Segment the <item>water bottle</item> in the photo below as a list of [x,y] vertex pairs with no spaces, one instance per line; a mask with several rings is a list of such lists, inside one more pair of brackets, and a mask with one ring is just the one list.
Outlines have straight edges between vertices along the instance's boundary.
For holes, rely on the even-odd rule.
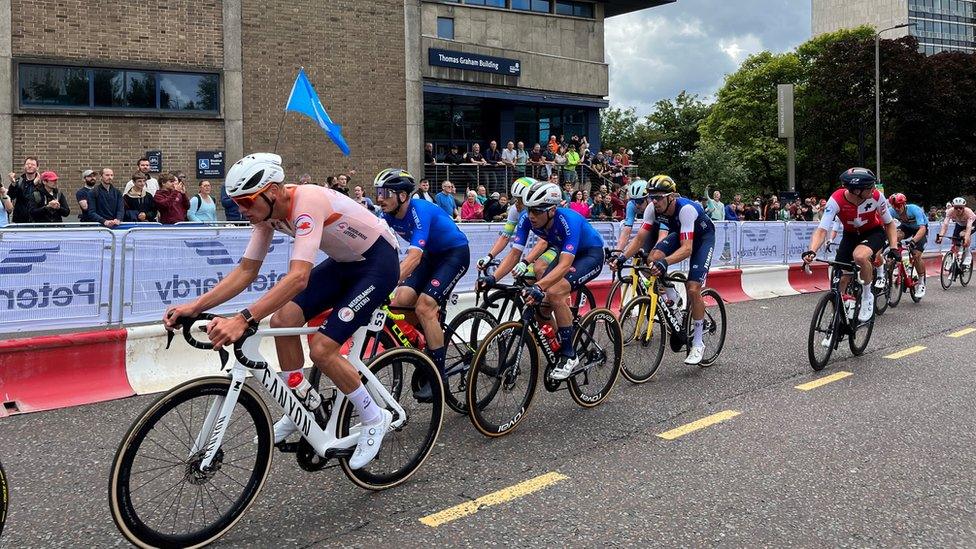
[[396,324],[403,333],[414,348],[421,348],[422,346],[420,332],[410,323],[403,320],[397,320]]
[[301,370],[297,370],[289,375],[287,381],[288,386],[309,411],[315,412],[320,406],[322,402],[321,396],[311,385],[305,377]]
[[901,255],[901,259],[902,263],[906,270],[906,271],[910,270],[910,256],[908,251],[903,249]]
[[853,320],[855,311],[856,303],[855,297],[852,295],[844,293],[842,296],[845,313],[848,319],[849,320]]
[[541,326],[541,330],[544,336],[547,340],[553,352],[557,352],[560,348],[560,344],[556,336],[556,332],[552,325],[548,323],[543,323]]

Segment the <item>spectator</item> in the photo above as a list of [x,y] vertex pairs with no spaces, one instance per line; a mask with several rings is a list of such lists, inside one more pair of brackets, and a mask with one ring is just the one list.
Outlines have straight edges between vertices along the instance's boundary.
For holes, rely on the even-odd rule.
[[41,185],[35,185],[31,198],[30,216],[33,223],[61,223],[64,217],[68,216],[70,212],[67,199],[57,187],[58,181],[58,175],[52,171],[46,171],[41,174]]
[[477,190],[477,199],[480,205],[484,205],[488,199],[486,186],[482,185],[478,185]]
[[375,211],[374,203],[372,201],[369,197],[365,196],[364,190],[362,186],[356,185],[353,190],[354,194],[354,200],[371,211]]
[[177,177],[172,174],[162,174],[159,179],[160,188],[154,196],[155,203],[159,214],[159,221],[163,224],[174,224],[178,222],[186,221],[186,215],[189,208],[189,201],[185,193],[185,187],[183,183],[178,181]]
[[563,172],[567,164],[567,155],[566,147],[561,144],[558,148],[553,160],[555,167],[551,174],[554,173],[561,177],[563,176]]
[[590,209],[583,195],[583,191],[577,189],[572,196],[572,200],[569,205],[570,209],[574,210],[585,218],[589,219],[591,215]]
[[770,221],[774,221],[778,219],[780,214],[780,204],[776,198],[772,197],[767,204],[763,216],[763,220]]
[[114,178],[114,170],[104,167],[101,171],[101,182],[93,188],[89,195],[89,209],[88,213],[90,220],[97,222],[108,228],[113,228],[120,224],[124,218],[124,204],[122,194],[113,184]]
[[624,219],[626,203],[626,194],[627,190],[626,187],[621,187],[617,193],[610,193],[610,200],[612,208],[612,217],[616,220]]
[[304,173],[306,174],[302,174],[299,178],[298,184],[301,185],[311,184],[312,183],[312,179],[310,175],[311,174]]
[[[137,163],[138,171],[142,172],[146,177],[146,191],[153,196],[159,188],[159,184],[157,179],[151,177],[149,170],[150,170],[150,161],[146,158],[140,158]],[[133,181],[131,180],[126,183],[122,194],[127,194],[133,185]]]
[[433,145],[432,143],[426,143],[424,153],[424,164],[435,164],[437,163]]
[[627,149],[624,147],[620,147],[619,151],[620,161],[622,167],[628,167],[630,164],[630,157],[633,153],[632,151]]
[[487,162],[487,167],[485,180],[490,187],[497,187],[499,182],[504,180],[504,166],[502,163],[502,153],[498,148],[497,141],[490,141],[488,150],[484,154],[485,161]]
[[761,216],[760,207],[760,203],[758,200],[753,203],[746,206],[744,210],[743,220],[748,221],[759,221]]
[[228,221],[242,221],[243,218],[237,205],[226,193],[226,187],[221,184],[221,203],[225,211],[225,216]]
[[590,215],[592,220],[598,220],[602,221],[612,218],[612,210],[605,202],[606,195],[598,191],[592,194],[592,202],[590,205]]
[[516,168],[516,164],[518,157],[518,152],[515,148],[514,142],[509,141],[501,154],[501,161],[506,167],[514,172]]
[[483,219],[486,221],[500,221],[507,213],[507,197],[497,192],[491,194],[484,206],[484,210]]
[[571,202],[573,198],[574,187],[573,183],[569,182],[565,182],[562,187],[563,188],[562,195],[562,206],[567,207]]
[[528,156],[528,162],[532,167],[532,176],[537,179],[541,178],[541,174],[545,165],[545,159],[540,144],[536,143]]
[[476,143],[471,146],[471,151],[465,154],[464,157],[465,162],[475,164],[483,165],[487,164],[485,157],[481,153],[480,148],[480,144]]
[[91,191],[96,184],[95,172],[90,169],[86,169],[82,174],[84,185],[76,191],[76,200],[79,206],[79,221],[84,222],[89,221],[87,214],[88,210],[88,198]]
[[445,154],[444,162],[448,164],[458,165],[464,162],[464,156],[458,153],[458,147],[455,143],[450,146],[450,151],[446,156]]
[[6,227],[10,222],[10,216],[13,211],[13,204],[10,198],[6,187],[5,187],[0,180],[0,228]]
[[334,189],[335,187],[335,176],[327,176],[325,186],[330,189]]
[[570,144],[568,152],[566,154],[566,163],[564,169],[564,181],[575,183],[578,182],[576,170],[580,162],[580,157],[574,144]]
[[348,174],[341,174],[336,177],[334,190],[342,194],[347,195],[349,191],[348,184],[350,179],[350,175],[356,172],[352,171]]
[[436,203],[434,195],[430,193],[430,187],[429,180],[426,178],[420,180],[418,188],[418,191],[414,194],[413,198],[424,200],[434,203]]
[[624,171],[620,161],[620,155],[619,154],[612,156],[612,161],[609,166],[608,174],[611,178],[614,185],[618,187],[623,186],[624,175]]
[[548,144],[546,149],[554,155],[557,151],[559,147],[559,143],[555,135],[550,135]]
[[929,210],[928,217],[931,220],[942,220],[942,212],[935,206],[931,206]]
[[[217,222],[215,201],[211,198],[212,190],[212,185],[210,181],[206,180],[201,180],[198,186],[198,193],[190,199],[190,205],[186,215],[189,221],[208,223],[213,223]],[[309,182],[303,184],[309,184]]]
[[707,200],[706,212],[713,221],[724,221],[726,216],[725,206],[721,201],[721,195],[720,191],[714,191],[712,200]]
[[519,141],[517,145],[515,166],[516,172],[516,177],[523,177],[526,173],[526,166],[529,157],[523,141]]
[[123,221],[127,222],[155,222],[157,218],[157,211],[154,196],[148,193],[146,189],[146,175],[139,170],[133,175],[131,180],[133,184],[129,191],[123,195],[124,211]]
[[483,219],[484,210],[484,206],[479,202],[477,193],[474,191],[468,191],[466,200],[461,207],[461,219],[464,221],[477,221]]
[[14,207],[11,220],[14,223],[29,223],[31,219],[30,211],[32,196],[35,186],[41,186],[40,175],[37,170],[38,164],[36,157],[27,156],[24,163],[24,171],[18,178],[14,172],[8,173],[11,184],[8,190],[8,195],[13,203]]
[[736,210],[736,207],[734,203],[730,203],[725,205],[724,212],[724,220],[729,221],[739,221],[740,219]]
[[[555,151],[548,148],[542,150],[542,153],[545,165],[545,178],[551,180],[553,173],[559,173],[555,166],[556,153],[558,152],[558,145]],[[537,178],[541,180],[543,176],[541,172]]]
[[800,208],[800,212],[799,216],[802,221],[813,221],[814,214],[813,211],[812,198],[808,198],[803,203]]
[[457,219],[458,211],[454,196],[455,190],[454,185],[448,180],[442,181],[442,191],[435,196],[435,203],[442,209],[453,219]]

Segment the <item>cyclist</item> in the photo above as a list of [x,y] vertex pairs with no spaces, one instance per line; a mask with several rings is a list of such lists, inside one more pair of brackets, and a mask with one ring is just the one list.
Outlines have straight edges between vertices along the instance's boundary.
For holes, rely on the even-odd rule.
[[912,260],[919,275],[919,279],[915,295],[919,298],[924,297],[926,291],[925,286],[926,274],[925,265],[922,257],[927,239],[928,229],[928,219],[923,209],[915,204],[908,204],[906,195],[900,193],[894,193],[889,197],[890,213],[900,224],[898,227],[899,239],[911,239],[914,244],[914,251],[912,255]]
[[[416,182],[410,173],[397,168],[382,170],[374,180],[378,201],[386,221],[394,231],[410,243],[407,255],[399,265],[399,286],[391,307],[414,307],[427,342],[427,351],[444,379],[446,375],[445,362],[446,348],[439,314],[442,305],[450,295],[454,287],[468,270],[470,259],[468,239],[453,220],[438,205],[422,200],[412,200]],[[431,390],[429,385],[423,383],[414,393],[421,402],[430,398]]]
[[649,257],[651,270],[657,276],[666,274],[669,266],[691,258],[691,264],[686,285],[694,331],[690,352],[684,362],[689,365],[699,365],[704,357],[703,331],[705,307],[701,294],[710,266],[715,243],[715,226],[698,202],[680,196],[677,192],[675,182],[668,176],[655,177],[649,188],[649,193],[655,216],[671,230],[668,235],[656,244]]
[[[870,320],[874,311],[874,296],[871,289],[874,274],[873,257],[884,248],[886,239],[890,247],[888,254],[890,259],[899,260],[897,249],[897,230],[886,199],[875,187],[877,179],[871,170],[864,168],[851,168],[842,173],[839,178],[842,188],[834,192],[829,198],[819,225],[812,235],[809,250],[802,254],[803,261],[809,264],[816,258],[816,252],[823,243],[828,231],[837,219],[843,226],[843,235],[837,250],[835,261],[847,263],[855,262],[860,268],[860,276],[862,280],[862,291],[858,321],[863,322]],[[846,288],[851,276],[846,273],[841,279],[841,288]]]
[[946,213],[939,233],[936,238],[936,243],[940,244],[946,233],[950,220],[956,225],[952,236],[955,238],[963,237],[963,249],[967,251],[963,255],[963,270],[971,268],[972,260],[972,253],[969,252],[971,245],[971,236],[974,231],[974,222],[976,222],[976,213],[971,209],[966,206],[966,200],[961,197],[956,197],[951,201],[950,206],[946,209]]
[[620,225],[620,233],[615,249],[623,250],[630,240],[633,231],[633,227],[636,219],[646,211],[648,203],[647,194],[648,182],[642,179],[634,179],[628,188],[628,200],[625,211],[625,216]]
[[[256,327],[261,319],[271,315],[271,327],[298,327],[328,308],[336,311],[309,341],[311,361],[353,402],[364,424],[356,449],[349,461],[350,468],[359,469],[375,457],[392,420],[392,414],[372,401],[356,369],[340,354],[340,347],[361,327],[367,324],[371,315],[395,287],[397,279],[398,242],[385,223],[353,200],[330,189],[313,185],[282,185],[285,178],[280,155],[266,153],[247,155],[231,167],[225,180],[226,192],[253,226],[251,238],[238,266],[212,289],[191,303],[171,308],[164,315],[164,325],[172,330],[178,318],[196,316],[231,299],[248,287],[258,274],[276,231],[294,236],[294,243],[287,275],[252,305],[229,318],[216,318],[206,327],[211,341],[217,348],[237,341],[248,327]],[[282,379],[294,387],[304,362],[301,339],[295,336],[275,338]],[[280,442],[298,430],[287,415],[275,424],[275,443]],[[329,255],[327,259],[314,266],[319,250]]]
[[[520,177],[512,183],[511,191],[512,203],[509,207],[507,220],[501,232],[489,252],[477,261],[478,270],[484,270],[488,265],[507,245],[514,233],[520,217],[526,215],[524,204],[524,195],[527,190],[538,181],[530,177]],[[544,271],[556,257],[559,252],[546,246],[541,249],[542,253],[538,255],[539,271]],[[533,275],[535,269],[534,262],[522,261],[513,270],[516,276],[521,276],[525,274]]]
[[526,293],[531,303],[549,303],[554,313],[560,347],[560,362],[551,375],[555,380],[563,380],[569,377],[579,362],[572,344],[574,336],[574,320],[569,304],[570,294],[598,276],[602,270],[604,255],[604,241],[598,232],[579,213],[567,208],[557,207],[563,198],[558,184],[537,181],[526,193],[524,202],[528,213],[521,217],[512,240],[512,251],[504,258],[493,276],[482,277],[481,283],[489,287],[510,272],[522,256],[530,231],[560,252],[558,261],[550,264],[544,274]]
[[[635,238],[629,242],[623,252],[611,260],[610,265],[613,270],[619,270],[629,258],[633,257],[639,250],[649,253],[659,241],[665,238],[669,231],[668,226],[658,220],[653,207],[643,209],[641,225]],[[646,200],[649,186],[654,186],[663,181],[666,188],[676,188],[672,179],[666,175],[657,175],[652,178],[650,182],[639,180],[632,183],[630,190],[632,196],[642,196]],[[667,298],[673,302],[678,302],[678,295],[672,286],[665,286]]]

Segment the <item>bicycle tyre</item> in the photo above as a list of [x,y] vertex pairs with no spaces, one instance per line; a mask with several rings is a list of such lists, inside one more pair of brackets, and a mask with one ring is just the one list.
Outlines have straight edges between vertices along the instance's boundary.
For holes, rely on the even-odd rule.
[[9,487],[7,477],[2,465],[0,463],[0,537],[1,539],[6,519],[9,506]]
[[[405,482],[420,468],[433,449],[441,429],[444,413],[444,392],[436,366],[424,353],[412,348],[395,348],[377,356],[369,366],[370,370],[404,409],[408,416],[407,422],[398,429],[392,429],[387,432],[378,456],[359,470],[350,469],[347,456],[339,458],[339,463],[344,473],[353,483],[362,488],[375,491],[391,488]],[[388,451],[391,447],[406,449],[404,430],[413,428],[425,434],[413,454],[408,456],[405,463],[385,472],[379,470],[388,463],[387,457],[397,452]],[[337,433],[340,438],[348,436],[351,428],[356,424],[354,420],[355,406],[346,398],[338,412]],[[415,380],[426,380],[432,387],[432,401],[422,403],[414,398],[410,385]],[[429,405],[430,411],[426,423],[424,415],[410,413]],[[415,369],[412,373],[404,370],[411,366]],[[375,403],[382,402],[372,394]]]
[[[500,324],[493,329],[479,347],[473,360],[468,383],[468,400],[469,418],[476,430],[485,436],[492,438],[504,436],[514,431],[525,417],[535,395],[539,374],[539,358],[538,345],[531,333],[527,334],[524,340],[521,339],[522,323],[514,321]],[[524,380],[525,391],[512,410],[506,410],[499,418],[489,417],[488,413],[499,394],[514,393],[512,389],[519,380]],[[521,355],[529,360],[525,368],[519,363],[519,369],[513,373],[515,364],[511,363],[512,345],[520,342],[525,348]],[[502,354],[501,358],[488,356],[496,346]],[[479,386],[488,389],[487,394],[483,399],[479,394]]]
[[972,265],[967,266],[961,266],[961,271],[959,274],[959,278],[960,284],[964,287],[968,286],[969,282],[971,281],[972,275]]
[[955,273],[956,266],[955,265],[955,259],[951,251],[947,251],[944,255],[940,270],[940,283],[943,289],[947,290],[951,287]]
[[[573,343],[577,356],[588,364],[595,363],[596,365],[578,374],[572,375],[569,379],[569,392],[572,399],[582,408],[592,408],[602,403],[611,393],[619,377],[622,358],[622,336],[616,316],[609,309],[601,308],[592,310],[580,320]],[[594,348],[594,339],[605,333],[609,341],[600,348]],[[594,372],[606,378],[604,382],[598,381],[592,385],[593,391],[588,391],[591,386],[590,380],[596,376]],[[612,346],[612,350],[605,348]],[[613,354],[608,356],[608,351]]]
[[900,302],[903,295],[905,293],[906,285],[904,278],[901,274],[903,268],[895,266],[891,266],[888,275],[891,286],[891,292],[889,298],[889,307],[896,308]]
[[[498,323],[497,319],[486,310],[481,308],[470,308],[462,311],[455,316],[448,325],[445,331],[445,340],[448,344],[446,352],[445,365],[447,372],[447,385],[445,389],[445,401],[448,407],[458,414],[468,414],[467,399],[467,381],[472,359],[478,348],[481,339],[487,335]],[[469,328],[464,325],[468,322],[473,323]]]
[[632,276],[615,279],[612,284],[608,293],[605,308],[609,309],[619,316],[620,313],[628,303],[623,303],[623,297],[633,292],[633,288],[631,284]]
[[882,316],[889,306],[892,287],[892,282],[890,277],[888,275],[887,268],[886,266],[885,274],[886,278],[884,287],[880,289],[875,288],[872,283],[872,293],[874,294],[875,304],[875,314],[878,316]]
[[[621,374],[631,383],[642,384],[650,380],[658,370],[661,363],[667,346],[668,334],[667,324],[663,312],[658,308],[655,313],[654,325],[651,329],[650,339],[647,338],[647,311],[652,302],[650,296],[640,296],[630,301],[621,313],[619,317],[621,328],[624,358],[622,362]],[[649,359],[645,367],[638,369],[636,363],[639,359]],[[633,353],[627,353],[628,349],[632,349]]]
[[[727,313],[724,301],[716,290],[710,288],[706,288],[701,291],[703,300],[711,299],[715,302],[715,306],[708,306],[706,300],[705,315],[706,324],[703,328],[703,338],[706,344],[706,350],[710,348],[715,350],[709,356],[705,356],[699,366],[703,368],[711,366],[718,359],[726,341],[727,331]],[[719,342],[715,345],[710,344],[715,333]],[[689,328],[687,340],[692,341],[693,333]],[[685,316],[690,319],[690,313]],[[692,326],[689,320],[688,327]],[[717,311],[716,315],[713,311]]]
[[497,290],[488,295],[480,307],[489,312],[499,323],[515,321],[521,320],[522,300],[511,291]]
[[[849,347],[853,355],[858,356],[863,355],[870,341],[872,335],[876,317],[872,316],[870,320],[864,323],[858,322],[852,329],[852,333],[848,338]],[[863,337],[863,341],[858,341],[858,337]],[[858,320],[855,317],[855,322]]]
[[[108,490],[110,507],[115,524],[126,539],[138,547],[201,547],[219,538],[236,524],[253,503],[266,481],[272,461],[272,446],[273,438],[270,413],[258,393],[247,384],[243,385],[236,405],[245,409],[236,410],[226,432],[231,433],[237,420],[245,411],[254,422],[256,429],[256,450],[253,469],[246,484],[240,484],[244,490],[228,511],[219,516],[212,524],[196,531],[180,535],[164,533],[151,527],[133,506],[133,493],[163,476],[158,476],[133,490],[130,486],[132,471],[138,452],[144,441],[151,441],[174,457],[180,458],[159,442],[149,438],[159,422],[178,406],[195,398],[224,397],[229,390],[231,379],[224,377],[206,377],[181,384],[157,399],[135,420],[120,443],[111,467]],[[185,463],[175,462],[176,478],[183,477],[183,482],[190,482],[190,460]],[[195,428],[186,425],[187,436],[193,440],[203,424]],[[229,477],[220,467],[231,464],[235,461],[224,461],[222,457],[212,480],[219,471]],[[241,446],[230,448],[228,452],[242,446],[247,446],[254,437],[247,435]],[[201,406],[204,419],[210,406]],[[193,403],[190,407],[190,423],[193,424]],[[182,499],[182,488],[173,504]],[[184,426],[182,413],[177,411]],[[215,505],[213,495],[207,491]],[[170,430],[179,443],[178,436]]]
[[[821,298],[815,308],[808,335],[808,358],[812,368],[816,371],[822,370],[828,362],[837,342],[839,324],[840,320],[835,291],[830,291]],[[819,334],[826,334],[829,343],[826,347],[821,344],[825,337]],[[830,320],[825,327],[823,321],[829,315]],[[816,355],[818,351],[824,352],[823,358]]]

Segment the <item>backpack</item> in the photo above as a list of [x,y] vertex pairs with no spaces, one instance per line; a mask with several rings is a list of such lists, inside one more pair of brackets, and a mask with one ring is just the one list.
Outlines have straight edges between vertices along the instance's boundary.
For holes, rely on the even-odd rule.
[[202,196],[198,193],[195,197],[198,201],[197,205],[194,211],[196,213],[198,213],[202,205]]

